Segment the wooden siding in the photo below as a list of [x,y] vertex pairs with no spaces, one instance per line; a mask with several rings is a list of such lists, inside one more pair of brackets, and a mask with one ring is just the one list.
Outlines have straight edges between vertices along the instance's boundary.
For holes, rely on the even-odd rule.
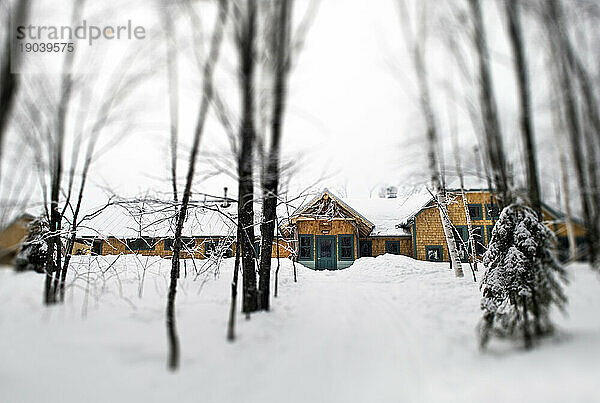
[[[432,202],[429,206],[416,215],[415,220],[415,225],[412,226],[413,234],[413,239],[415,243],[411,256],[414,256],[416,250],[416,258],[420,260],[426,260],[425,246],[442,246],[443,250],[443,260],[448,262],[448,251],[445,237],[438,209]],[[489,217],[486,205],[490,204],[490,192],[480,191],[482,192],[466,192],[467,204],[481,204],[483,211],[483,218],[476,220],[472,219],[472,226],[484,226],[483,237],[483,243],[487,246],[489,240],[489,229],[493,226],[493,222]],[[448,205],[448,213],[452,223],[456,226],[466,226],[467,224],[464,207],[460,194],[454,193],[449,193],[449,200],[454,199]],[[545,208],[542,213],[544,222],[559,236],[566,236],[566,225],[563,223],[553,223],[556,219]],[[585,236],[585,230],[582,226],[577,224],[576,226],[576,236]]]
[[408,237],[368,237],[360,240],[363,241],[371,241],[372,245],[372,256],[374,257],[385,254],[386,250],[385,246],[387,241],[398,241],[400,245],[400,254],[403,255],[412,257],[413,253],[412,243],[412,239]]
[[16,255],[20,248],[22,243],[28,235],[28,226],[32,219],[20,217],[14,221],[1,232],[0,233],[0,263],[5,264],[11,264],[13,259]]
[[[424,209],[416,216],[413,237],[416,241],[416,258],[420,260],[426,260],[425,246],[442,246],[443,252],[443,260],[448,262],[448,250],[440,216],[439,211],[432,202],[431,205]],[[466,194],[467,204],[481,204],[483,211],[483,219],[477,220],[471,220],[473,226],[484,226],[483,243],[487,246],[487,226],[493,226],[492,220],[487,218],[486,204],[490,204],[490,196],[488,192],[469,192]],[[460,194],[453,194],[449,193],[448,198],[449,202],[448,207],[448,212],[450,219],[454,225],[467,225],[466,217],[463,203]]]
[[[169,259],[172,255],[171,249],[165,249],[165,240],[157,238],[153,250],[131,250],[127,247],[127,243],[125,239],[113,238],[103,239],[102,250],[102,255],[135,254],[146,256],[158,256]],[[217,243],[224,238],[217,238],[203,237],[194,239],[194,251],[193,255],[182,250],[181,257],[186,258],[205,259],[206,245],[205,241],[211,240]],[[277,258],[277,248],[279,248],[279,258],[287,258],[291,256],[294,250],[294,240],[282,239],[280,237],[278,245],[275,241],[272,247],[272,257]],[[231,256],[235,256],[236,244],[234,241],[231,246]],[[85,254],[90,254],[90,246],[81,251]]]
[[[172,257],[172,251],[168,249],[165,249],[165,240],[156,238],[153,250],[132,250],[127,247],[126,239],[112,238],[103,240],[102,249],[102,255],[133,254],[137,254],[145,256],[151,256]],[[196,238],[194,241],[194,250],[193,257],[198,259],[205,258],[205,240],[211,240],[218,242],[220,238]],[[181,253],[182,258],[192,258],[191,254],[186,252]]]
[[[353,219],[334,219],[330,220],[310,219],[297,220],[297,233],[300,235],[304,234],[315,235],[335,235],[337,239],[337,235],[354,235],[354,260],[358,257],[358,233]],[[316,255],[316,243],[313,237],[313,259]],[[338,247],[337,241],[336,244],[336,251]]]

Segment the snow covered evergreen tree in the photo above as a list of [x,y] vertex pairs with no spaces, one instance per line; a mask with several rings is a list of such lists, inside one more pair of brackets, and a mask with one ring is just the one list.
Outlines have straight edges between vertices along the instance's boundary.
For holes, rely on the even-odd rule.
[[27,271],[32,270],[41,273],[45,273],[45,267],[47,262],[48,246],[47,237],[48,239],[49,226],[47,220],[43,217],[38,217],[31,222],[28,227],[29,233],[27,237],[15,259],[15,269],[18,271]]
[[533,340],[554,331],[550,318],[550,311],[553,306],[563,309],[567,301],[562,286],[567,280],[565,271],[554,256],[554,235],[541,221],[537,214],[530,208],[518,202],[507,207],[503,210],[494,228],[488,249],[484,256],[485,273],[481,285],[482,294],[481,307],[483,314],[479,327],[479,336],[480,346],[484,349],[491,335],[516,338],[522,335],[526,348],[531,348]]

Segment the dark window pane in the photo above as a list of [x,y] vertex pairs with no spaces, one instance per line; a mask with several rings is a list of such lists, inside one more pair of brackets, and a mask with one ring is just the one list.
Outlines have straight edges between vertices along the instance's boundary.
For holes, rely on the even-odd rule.
[[482,206],[481,204],[469,204],[468,207],[470,217],[475,220],[479,220],[483,219],[483,215]]
[[371,241],[361,241],[360,244],[360,256],[363,257],[368,257],[372,256],[372,245]]
[[385,245],[386,253],[395,254],[399,254],[400,252],[400,248],[399,241],[386,241]]
[[205,256],[209,256],[213,255],[216,249],[216,245],[214,241],[210,240],[206,240],[204,243],[205,252],[204,253]]
[[195,239],[191,237],[182,237],[182,244],[189,249],[194,248],[195,246]]
[[313,255],[313,239],[312,235],[300,235],[299,241],[300,245],[299,252],[299,258],[307,260],[312,259]]
[[144,238],[131,239],[127,240],[127,246],[130,250],[134,251],[141,250],[153,250],[154,248],[155,240],[152,238],[148,238],[144,237]]
[[309,248],[303,247],[300,250],[300,257],[303,258],[310,258],[310,252],[311,252]]
[[[182,237],[182,240],[183,250],[187,249],[191,249],[195,247],[195,239],[191,237]],[[164,249],[167,250],[173,250],[174,240],[173,238],[166,238],[168,239],[164,239]]]
[[443,250],[441,246],[427,246],[425,247],[426,251],[426,259],[430,261],[442,261],[443,259],[443,255],[442,257]]

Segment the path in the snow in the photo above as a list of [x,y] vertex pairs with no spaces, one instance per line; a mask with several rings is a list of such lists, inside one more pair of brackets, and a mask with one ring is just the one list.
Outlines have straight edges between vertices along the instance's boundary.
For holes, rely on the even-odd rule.
[[[321,401],[325,395],[334,402],[426,401],[436,387],[428,374],[431,360],[447,342],[440,341],[440,336],[429,332],[444,324],[444,318],[438,317],[450,311],[435,306],[436,299],[446,299],[450,308],[456,295],[449,295],[431,296],[432,287],[442,287],[438,280],[428,284],[428,271],[416,271],[411,267],[405,268],[401,282],[358,267],[343,271],[307,272],[301,279],[301,284],[292,296],[282,296],[293,308],[285,318],[285,325],[279,335],[271,364],[275,369],[272,387],[256,391],[256,400],[272,397],[276,390],[297,390],[297,381],[302,383],[302,394],[286,395],[286,401]],[[463,289],[467,294],[464,303],[477,303],[478,295],[473,292],[474,284],[464,281]],[[462,331],[457,334],[447,331],[442,337],[453,339],[465,336]],[[438,361],[432,371],[444,370],[448,364],[446,360]],[[447,281],[455,281],[449,271]],[[466,331],[473,333],[472,324]]]

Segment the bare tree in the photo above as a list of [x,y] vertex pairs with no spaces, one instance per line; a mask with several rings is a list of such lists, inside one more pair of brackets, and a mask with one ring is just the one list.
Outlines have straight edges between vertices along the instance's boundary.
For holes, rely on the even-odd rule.
[[520,10],[521,6],[519,0],[514,0],[510,1],[504,0],[504,6],[509,28],[509,36],[512,49],[515,72],[517,77],[521,132],[521,137],[524,145],[525,161],[527,176],[527,184],[529,201],[533,210],[541,217],[541,205],[540,188],[538,178],[537,160],[535,144],[532,110],[527,60],[521,23]]
[[[21,63],[21,52],[16,51],[14,53],[12,49],[13,34],[7,32],[3,46],[4,57],[0,65],[0,162],[3,154],[3,143],[4,135],[7,129],[8,121],[12,111],[15,97],[19,89],[19,76],[12,73],[20,67]],[[14,22],[17,26],[22,25],[27,20],[30,6],[30,0],[22,0],[16,2],[16,8],[13,22],[9,21],[5,22],[7,27],[11,27]],[[11,14],[9,10],[7,17],[10,20]]]
[[[58,287],[62,257],[62,244],[61,239],[62,219],[59,207],[59,201],[63,171],[63,157],[66,121],[74,83],[72,72],[76,52],[67,52],[63,62],[63,71],[57,110],[54,144],[54,149],[52,153],[50,191],[50,216],[49,223],[51,236],[49,240],[48,251],[48,261],[46,269],[45,294],[45,302],[48,304],[56,302],[56,291]],[[73,6],[72,21],[74,26],[80,20],[86,0],[77,0]]]
[[236,234],[236,244],[235,261],[234,268],[233,277],[231,285],[231,300],[229,316],[227,330],[227,340],[231,341],[231,342],[235,340],[235,319],[237,303],[238,281],[239,277],[240,255],[240,245],[241,233],[239,225]]
[[418,17],[418,34],[414,36],[411,27],[409,14],[404,0],[399,0],[398,2],[406,44],[411,56],[415,73],[417,77],[421,110],[426,126],[426,136],[428,151],[429,170],[431,177],[431,182],[437,203],[449,253],[449,259],[457,277],[464,277],[460,258],[456,246],[452,224],[447,213],[446,194],[440,176],[440,167],[437,153],[438,147],[438,132],[433,104],[431,99],[428,82],[426,64],[424,58],[424,49],[427,37],[426,27],[427,15],[426,1],[421,3],[420,15]]
[[258,310],[258,296],[255,263],[256,254],[254,248],[254,185],[253,170],[254,160],[253,155],[256,135],[255,118],[256,111],[254,90],[255,70],[256,65],[255,60],[256,23],[257,6],[253,0],[245,0],[237,10],[237,30],[236,34],[239,62],[239,82],[242,100],[241,113],[240,140],[238,163],[238,224],[241,228],[241,239],[238,246],[241,250],[241,262],[243,277],[242,309],[246,314]]
[[462,165],[457,128],[456,117],[457,112],[455,107],[451,113],[449,106],[448,109],[448,113],[451,121],[450,130],[452,141],[456,172],[459,179],[460,192],[467,225],[468,240],[470,261],[473,266],[473,271],[477,271],[477,265],[478,265],[475,241],[473,227],[469,211],[467,198],[465,190],[463,166]]
[[509,180],[502,140],[502,136],[491,75],[490,60],[483,20],[480,0],[469,0],[473,26],[473,37],[478,62],[479,96],[479,101],[484,132],[484,143],[487,159],[490,163],[493,177],[494,185],[497,192],[499,209],[501,210],[511,202],[511,198],[509,186]]
[[261,230],[261,246],[259,271],[260,277],[259,283],[260,309],[269,310],[270,288],[271,254],[276,222],[276,212],[279,182],[280,147],[287,89],[287,81],[290,65],[290,50],[291,46],[290,29],[290,15],[293,1],[287,0],[281,0],[276,6],[276,18],[273,19],[271,44],[273,48],[272,52],[274,81],[272,97],[273,101],[271,121],[271,143],[267,158],[267,162],[263,177],[263,190],[264,194]]
[[582,126],[577,105],[577,96],[570,67],[569,57],[574,57],[569,50],[571,47],[563,18],[562,8],[559,2],[555,0],[548,0],[544,12],[544,20],[550,42],[551,53],[555,64],[554,73],[557,77],[560,90],[560,98],[563,105],[563,109],[572,157],[572,161],[575,168],[577,183],[580,195],[584,220],[586,227],[586,236],[590,261],[594,267],[597,263],[597,251],[598,225],[595,219],[594,207],[590,182],[595,180],[595,167],[588,166],[592,172],[586,172],[585,165],[586,158],[583,151],[582,142],[585,130]]
[[182,249],[182,233],[191,196],[191,189],[194,177],[197,156],[209,109],[213,99],[214,90],[213,85],[213,75],[220,52],[228,11],[229,1],[221,0],[218,3],[218,14],[212,34],[209,50],[202,73],[203,84],[201,101],[194,133],[185,185],[180,207],[177,217],[173,245],[173,253],[166,313],[166,321],[169,346],[168,367],[172,370],[176,370],[179,365],[179,344],[175,324],[175,299],[180,266],[180,253]]

